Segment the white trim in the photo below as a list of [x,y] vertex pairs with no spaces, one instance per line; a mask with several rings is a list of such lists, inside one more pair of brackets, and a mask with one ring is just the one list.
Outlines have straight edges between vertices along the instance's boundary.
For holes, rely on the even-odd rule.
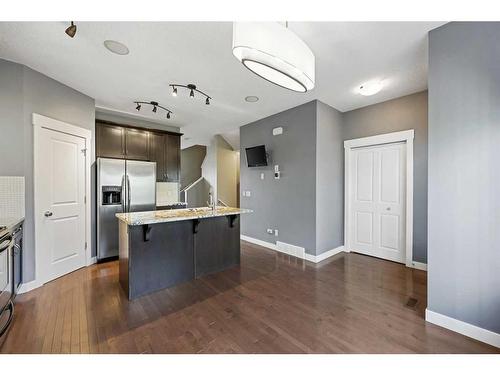
[[[300,259],[304,259],[314,263],[318,263],[324,260],[341,252],[346,252],[343,245],[336,248],[327,251],[317,256],[306,253],[304,258],[297,257]],[[245,241],[251,243],[279,252],[289,255],[291,255],[285,251],[281,249],[275,244],[254,238],[244,235],[240,235],[240,239]]]
[[87,260],[87,266],[89,266],[97,263],[97,257],[91,257],[91,258]]
[[426,321],[445,328],[480,341],[491,345],[500,348],[500,334],[456,319],[439,313],[434,312],[426,308],[426,315],[425,317]]
[[306,252],[305,259],[307,260],[314,263],[318,263],[327,259],[328,258],[338,254],[342,252],[344,252],[344,247],[343,245],[336,248],[329,250],[318,255],[314,255],[308,254]]
[[413,261],[412,261],[410,267],[420,270],[427,271],[427,265],[428,264],[419,262]]
[[406,170],[406,226],[405,263],[407,267],[413,267],[413,187],[413,149],[414,129],[409,130],[378,135],[344,141],[345,155],[344,198],[344,225],[345,251],[349,252],[351,248],[349,232],[350,217],[349,213],[350,195],[350,178],[349,174],[350,156],[353,148],[371,146],[399,142],[406,142],[406,157],[407,161]]
[[18,291],[18,294],[23,294],[30,291],[38,288],[39,287],[43,285],[44,284],[39,282],[36,280],[32,280],[32,281],[25,283],[23,283]]
[[[91,247],[92,242],[91,237],[91,164],[93,161],[93,155],[92,134],[91,130],[57,120],[36,113],[32,113],[32,123],[34,127],[33,153],[34,159],[34,212],[38,212],[37,173],[38,163],[36,157],[39,138],[39,132],[43,129],[48,129],[79,137],[84,138],[86,151],[85,156],[85,189],[86,203],[85,207],[86,217],[85,223],[86,237],[85,235],[87,245],[86,252],[86,265],[92,264]],[[40,263],[41,265],[40,255],[36,248],[38,242],[36,229],[37,221],[35,214],[35,241],[34,245],[35,253],[35,280],[33,280],[34,285],[42,286],[47,280],[45,275],[41,275]]]
[[276,245],[275,244],[264,241],[250,237],[244,235],[240,235],[240,239],[266,248],[276,251],[279,251]]

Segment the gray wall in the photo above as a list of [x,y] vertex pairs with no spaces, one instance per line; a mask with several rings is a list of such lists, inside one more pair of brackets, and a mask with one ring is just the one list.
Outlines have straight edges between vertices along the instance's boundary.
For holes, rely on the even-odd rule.
[[22,84],[23,70],[22,66],[11,62],[0,59],[0,175],[5,176],[24,176],[24,154],[22,151],[24,147],[23,105],[23,88]]
[[429,44],[429,229],[428,309],[500,334],[500,87],[500,23],[459,23],[448,24],[430,32]]
[[[0,60],[0,74],[2,81],[0,88],[0,97],[9,100],[16,99],[21,106],[12,105],[11,109],[2,109],[2,119],[5,113],[10,121],[2,123],[2,145],[3,147],[3,134],[15,135],[16,139],[11,141],[17,146],[8,148],[6,153],[2,147],[2,160],[0,174],[4,175],[13,174],[25,176],[26,199],[25,204],[25,220],[23,270],[23,277],[25,282],[33,280],[35,275],[34,224],[33,161],[33,135],[32,114],[36,113],[92,130],[94,135],[95,123],[95,104],[93,99],[44,75],[24,66]],[[3,85],[5,75],[10,78],[16,77],[17,85],[10,79],[5,80],[9,85]],[[95,224],[95,209],[92,213],[92,220]],[[91,157],[93,162],[95,153],[92,147]],[[10,162],[4,164],[4,158]]]
[[427,92],[425,91],[343,113],[343,139],[345,140],[411,129],[415,129],[414,150],[414,199],[413,260],[420,262],[427,263],[427,164],[428,112],[427,103],[428,99]]
[[180,177],[180,187],[181,189],[199,179],[202,175],[201,165],[206,155],[207,147],[202,145],[195,145],[181,150],[180,157],[181,172]]
[[[108,112],[103,111],[98,109],[95,114],[96,119],[114,122],[122,124],[153,129],[176,132],[180,131],[179,127],[158,123],[137,117],[131,116],[124,116],[119,114]],[[144,106],[142,110],[146,109]]]
[[342,113],[318,100],[317,105],[316,163],[316,255],[335,248],[344,244],[344,168],[343,157],[344,153],[342,133],[343,129],[343,122]]
[[[241,161],[240,184],[240,191],[251,190],[251,197],[241,197],[241,207],[253,209],[254,213],[241,216],[241,234],[269,242],[279,241],[303,247],[311,254],[315,254],[316,244],[315,210],[316,194],[315,186],[316,172],[316,100],[246,125],[240,128]],[[264,144],[270,155],[269,166],[260,168],[248,168],[246,163],[245,148]],[[279,164],[283,176],[278,181],[273,178],[273,164]],[[282,135],[272,136],[272,128],[282,126],[284,130]],[[279,237],[265,233],[267,228],[279,229]],[[265,180],[260,179],[260,172],[265,172]]]

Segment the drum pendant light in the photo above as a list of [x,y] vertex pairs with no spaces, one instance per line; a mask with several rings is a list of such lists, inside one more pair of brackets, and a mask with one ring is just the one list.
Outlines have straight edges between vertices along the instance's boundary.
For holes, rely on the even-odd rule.
[[289,28],[278,23],[270,22],[234,22],[233,27],[233,55],[250,70],[259,76],[279,86],[298,92],[305,92],[313,89],[315,84],[315,57],[309,47],[295,34]]

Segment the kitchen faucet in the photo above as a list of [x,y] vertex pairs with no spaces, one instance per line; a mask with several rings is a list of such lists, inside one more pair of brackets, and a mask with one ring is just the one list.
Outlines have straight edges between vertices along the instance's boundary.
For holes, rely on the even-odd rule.
[[215,209],[215,205],[213,197],[212,192],[209,192],[209,198],[207,202],[207,206],[212,209],[213,212]]

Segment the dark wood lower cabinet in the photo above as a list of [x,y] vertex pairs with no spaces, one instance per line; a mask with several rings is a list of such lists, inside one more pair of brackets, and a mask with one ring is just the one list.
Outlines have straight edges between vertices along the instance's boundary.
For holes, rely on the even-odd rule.
[[128,235],[126,224],[120,221],[120,250],[119,275],[120,283],[130,300],[208,274],[220,271],[240,264],[240,233],[239,216],[235,215],[195,220],[189,220],[140,226],[128,226]]

